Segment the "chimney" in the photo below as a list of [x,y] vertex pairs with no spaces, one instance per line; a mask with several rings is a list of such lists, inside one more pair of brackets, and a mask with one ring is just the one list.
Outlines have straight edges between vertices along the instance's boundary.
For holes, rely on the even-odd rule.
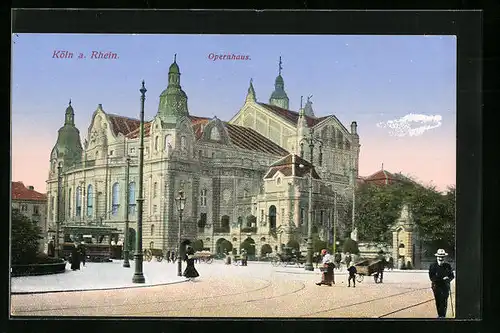
[[30,190],[34,190],[34,187],[32,186],[28,186],[29,191]]

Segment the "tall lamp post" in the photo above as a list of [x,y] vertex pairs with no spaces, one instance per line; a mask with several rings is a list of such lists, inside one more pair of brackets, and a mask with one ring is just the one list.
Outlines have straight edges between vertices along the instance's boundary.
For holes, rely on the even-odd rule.
[[186,197],[185,199],[183,190],[179,190],[179,194],[175,200],[178,212],[179,212],[178,234],[178,276],[182,276],[182,267],[181,248],[181,233],[182,221],[183,211],[185,207]]
[[60,223],[61,216],[62,196],[61,194],[62,190],[62,164],[60,161],[57,168],[57,200],[56,221],[56,235],[54,244],[55,250],[55,258],[58,258],[60,249],[59,250],[59,245]]
[[140,134],[139,157],[139,188],[137,202],[138,209],[137,222],[136,247],[136,251],[134,255],[135,271],[132,279],[133,283],[145,283],[145,278],[143,274],[143,262],[142,239],[143,206],[143,178],[144,156],[144,106],[146,89],[144,81],[142,81],[142,86],[140,90],[141,94],[140,126]]
[[[313,243],[312,238],[313,216],[312,202],[313,182],[313,174],[312,174],[314,167],[313,163],[314,159],[313,157],[315,144],[319,144],[321,150],[322,141],[314,137],[314,133],[311,127],[308,137],[304,140],[308,141],[310,150],[310,163],[311,163],[309,175],[309,202],[308,206],[309,212],[308,231],[307,244],[307,255],[305,267],[305,270],[310,271],[314,271],[313,260]],[[319,160],[319,164],[322,165],[322,154],[320,149]],[[298,166],[303,168],[305,167],[302,163]]]
[[130,182],[129,178],[130,168],[130,156],[127,156],[126,161],[126,172],[125,176],[126,182],[126,194],[125,217],[125,223],[124,242],[123,246],[124,250],[124,258],[123,267],[130,268],[129,257],[129,206],[130,186],[129,182]]

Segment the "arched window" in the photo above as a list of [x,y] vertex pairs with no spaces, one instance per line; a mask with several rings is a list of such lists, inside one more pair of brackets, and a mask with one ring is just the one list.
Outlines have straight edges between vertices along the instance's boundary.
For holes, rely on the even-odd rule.
[[166,135],[165,138],[164,146],[164,150],[168,152],[170,151],[172,147],[171,145],[172,139],[171,135]]
[[302,141],[300,144],[300,157],[303,158],[304,158],[304,144]]
[[214,126],[211,131],[210,138],[211,140],[218,141],[220,140],[220,134],[218,129]]
[[207,203],[207,191],[206,189],[202,189],[200,194],[200,198],[201,202],[200,203],[201,207],[206,207]]
[[131,182],[129,185],[129,193],[128,204],[129,214],[133,214],[132,215],[136,213],[136,208],[135,189],[135,182]]
[[89,184],[87,190],[87,217],[92,217],[93,213],[93,186]]
[[158,183],[156,182],[154,182],[153,187],[153,198],[156,198],[157,196],[158,187]]
[[153,223],[151,226],[151,236],[155,235],[154,234],[154,227],[155,227]]
[[158,151],[159,143],[159,138],[157,135],[155,138],[154,147],[155,151]]
[[72,217],[71,213],[72,207],[72,189],[70,188],[68,192],[68,216]]
[[182,136],[181,139],[181,150],[184,151],[187,149],[186,137],[184,136]]
[[112,215],[114,215],[114,216],[118,214],[119,204],[119,183],[117,182],[115,182],[112,187]]
[[81,191],[81,187],[77,187],[76,192],[76,216],[79,217],[81,216],[81,206],[82,202]]

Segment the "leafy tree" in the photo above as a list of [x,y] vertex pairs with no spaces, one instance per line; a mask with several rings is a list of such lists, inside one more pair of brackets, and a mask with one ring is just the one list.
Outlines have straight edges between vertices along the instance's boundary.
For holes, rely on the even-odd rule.
[[27,217],[18,211],[13,209],[12,213],[11,226],[11,248],[12,264],[26,264],[35,263],[37,260],[37,255],[39,251],[39,241],[43,238],[41,235],[41,229]]
[[359,252],[358,243],[350,238],[346,238],[344,242],[342,248],[344,253],[348,252],[351,254],[359,254]]
[[203,249],[203,241],[198,239],[199,240],[194,241],[192,245],[194,251],[202,251]]
[[286,245],[287,247],[297,249],[295,250],[299,250],[300,246],[300,244],[295,240],[290,240]]

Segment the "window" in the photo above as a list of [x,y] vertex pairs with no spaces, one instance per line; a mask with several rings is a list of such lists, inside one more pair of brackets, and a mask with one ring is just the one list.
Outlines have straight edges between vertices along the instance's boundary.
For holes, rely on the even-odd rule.
[[211,131],[210,138],[212,140],[219,141],[220,139],[220,134],[217,128],[215,127],[213,127]]
[[154,234],[154,227],[155,227],[153,223],[151,226],[151,228],[150,233],[152,237]]
[[115,216],[118,214],[119,204],[119,183],[117,182],[115,182],[112,187],[112,215]]
[[281,185],[282,181],[282,180],[279,176],[276,181],[277,183],[277,185]]
[[261,210],[261,222],[264,222],[264,210]]
[[284,225],[286,224],[285,217],[285,210],[283,207],[281,210],[281,219],[282,223],[280,224]]
[[320,212],[320,224],[323,225],[324,223],[324,212],[322,209]]
[[76,216],[79,217],[81,216],[81,203],[82,205],[81,187],[77,187],[76,192]]
[[33,214],[38,215],[39,215],[39,206],[35,205],[33,207]]
[[130,148],[130,152],[131,154],[135,154],[135,148]]
[[216,156],[215,152],[212,152],[212,158],[215,158]]
[[113,155],[114,151],[112,149],[109,154],[111,157]]
[[304,158],[304,145],[302,141],[300,144],[300,157],[303,158]]
[[305,215],[304,212],[304,208],[301,208],[300,211],[300,224],[303,225],[304,223],[304,219]]
[[158,183],[156,181],[153,185],[153,198],[156,198],[157,196],[158,187]]
[[71,218],[72,201],[72,189],[70,188],[68,192],[68,214]]
[[157,151],[158,151],[159,138],[157,135],[155,138],[154,146],[154,150]]
[[203,155],[202,152],[202,150],[199,150],[198,153],[198,158],[201,159]]
[[135,182],[131,182],[129,185],[129,189],[128,208],[129,214],[133,214],[132,215],[136,213],[136,208],[135,189]]
[[181,150],[183,151],[187,150],[187,147],[186,138],[187,137],[183,136],[181,138]]
[[153,214],[156,214],[157,212],[157,205],[153,205]]
[[168,152],[169,151],[170,151],[172,147],[171,145],[172,139],[171,135],[166,135],[165,138],[164,146],[164,150]]
[[25,212],[29,209],[28,208],[26,204],[22,204],[24,205],[21,205],[21,211]]
[[207,203],[207,191],[206,189],[202,189],[200,194],[200,198],[201,202],[200,203],[201,207],[206,207]]
[[149,147],[146,147],[145,150],[145,155],[149,155]]
[[243,198],[247,198],[248,196],[248,191],[249,190],[245,189],[243,191]]
[[93,213],[93,186],[89,184],[87,190],[87,217],[92,217]]

